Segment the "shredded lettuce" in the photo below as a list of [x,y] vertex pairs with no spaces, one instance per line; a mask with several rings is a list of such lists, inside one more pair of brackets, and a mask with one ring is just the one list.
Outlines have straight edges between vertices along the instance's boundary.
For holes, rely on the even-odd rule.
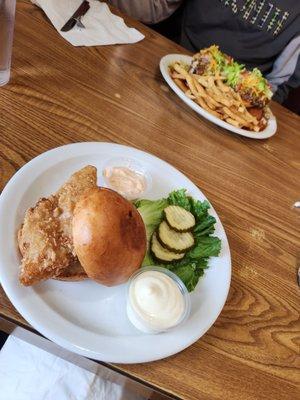
[[146,200],[139,200],[134,203],[142,217],[146,227],[148,246],[147,253],[143,262],[143,266],[157,265],[151,254],[150,245],[151,236],[162,220],[164,215],[163,210],[169,205],[175,205],[180,206],[191,212],[195,216],[196,224],[193,231],[196,242],[195,246],[188,252],[182,260],[160,265],[169,269],[177,275],[184,283],[189,291],[193,291],[208,265],[209,257],[214,257],[219,255],[221,248],[221,239],[210,235],[215,231],[214,226],[216,222],[215,218],[208,213],[210,206],[207,201],[200,202],[187,195],[186,189],[180,189],[170,193],[167,199],[164,198],[156,201]]
[[252,71],[246,70],[245,65],[238,63],[220,51],[218,46],[214,45],[199,51],[199,54],[203,56],[207,55],[210,61],[210,62],[206,69],[206,75],[213,75],[217,72],[221,74],[225,79],[225,83],[234,89],[240,88],[247,90],[253,90],[257,94],[262,94],[270,100],[273,94],[269,83],[263,76],[261,72],[258,68],[254,68]]
[[221,70],[225,63],[226,63],[226,59],[224,54],[220,51],[218,46],[214,45],[209,48],[211,54],[215,61],[217,66],[217,70]]
[[268,82],[263,76],[261,72],[258,68],[254,68],[251,72],[257,79],[258,80],[257,87],[258,90],[266,95],[269,99],[271,98],[273,94],[271,90]]
[[231,62],[231,63],[224,65],[222,72],[226,80],[226,83],[230,86],[234,88],[236,87],[239,82],[241,77],[241,73],[245,70],[245,66],[236,62]]

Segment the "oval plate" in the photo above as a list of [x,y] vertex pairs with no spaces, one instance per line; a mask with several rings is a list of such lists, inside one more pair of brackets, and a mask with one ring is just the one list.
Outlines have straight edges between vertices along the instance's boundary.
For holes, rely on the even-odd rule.
[[252,132],[248,130],[239,128],[232,125],[216,117],[205,110],[191,99],[185,95],[185,93],[178,87],[170,76],[169,71],[169,65],[177,61],[182,62],[189,64],[191,63],[192,57],[187,55],[179,54],[170,54],[163,57],[160,62],[160,70],[164,78],[168,84],[177,95],[189,106],[197,113],[208,120],[217,125],[230,131],[249,138],[258,139],[264,139],[268,138],[272,136],[276,133],[277,128],[277,124],[275,116],[271,113],[270,120],[269,118],[267,126],[262,132]]
[[0,281],[10,300],[23,317],[39,332],[59,345],[87,357],[107,362],[122,363],[136,363],[157,360],[174,354],[186,348],[200,338],[214,322],[223,308],[229,290],[231,275],[231,259],[227,238],[221,223],[213,208],[210,213],[217,218],[216,235],[222,239],[222,249],[220,257],[210,259],[210,267],[191,295],[192,308],[190,317],[183,325],[169,332],[155,335],[142,334],[131,325],[126,316],[126,284],[109,288],[88,280],[80,282],[66,282],[49,280],[31,287],[24,287],[19,284],[18,273],[20,258],[16,238],[17,233],[27,208],[34,205],[40,197],[47,196],[56,191],[69,177],[72,173],[89,164],[96,166],[98,170],[98,184],[103,186],[102,169],[110,158],[121,157],[133,158],[144,165],[151,175],[153,180],[151,192],[146,194],[146,198],[155,199],[167,196],[170,191],[180,188],[186,188],[193,197],[202,200],[207,199],[194,184],[175,168],[156,157],[133,148],[110,143],[95,142],[71,144],[54,149],[40,155],[21,168],[11,179],[0,196]]

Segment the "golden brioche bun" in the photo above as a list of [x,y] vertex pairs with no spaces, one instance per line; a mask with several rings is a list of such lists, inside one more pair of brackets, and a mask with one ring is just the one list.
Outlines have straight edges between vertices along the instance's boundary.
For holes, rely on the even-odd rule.
[[74,211],[73,222],[73,239],[75,251],[82,266],[89,277],[104,285],[109,286],[120,284],[127,281],[130,276],[140,267],[146,252],[146,234],[144,224],[140,215],[134,206],[128,201],[116,192],[105,188],[94,188],[87,191],[77,204]]

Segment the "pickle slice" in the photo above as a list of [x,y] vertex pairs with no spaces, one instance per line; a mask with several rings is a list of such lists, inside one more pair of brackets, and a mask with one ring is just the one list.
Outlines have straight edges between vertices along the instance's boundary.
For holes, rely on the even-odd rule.
[[182,207],[174,205],[170,205],[164,209],[165,217],[168,224],[171,228],[179,232],[186,232],[192,230],[196,223],[194,215],[190,212],[186,210]]
[[153,233],[151,244],[151,249],[153,254],[157,260],[164,263],[182,259],[185,255],[185,253],[178,253],[172,252],[163,247],[158,240],[156,232]]
[[190,232],[178,232],[174,230],[168,225],[166,221],[164,221],[159,225],[157,237],[163,247],[167,248],[169,250],[177,253],[181,253],[185,252],[191,248],[194,244],[194,235]]

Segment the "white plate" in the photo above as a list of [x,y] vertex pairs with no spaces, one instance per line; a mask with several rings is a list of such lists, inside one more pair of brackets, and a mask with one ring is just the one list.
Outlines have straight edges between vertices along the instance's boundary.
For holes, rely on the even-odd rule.
[[232,125],[216,117],[201,107],[191,99],[185,95],[183,91],[176,85],[172,79],[169,74],[169,65],[177,61],[181,61],[190,64],[192,59],[192,57],[186,55],[178,54],[170,54],[163,57],[160,62],[160,69],[162,74],[164,78],[168,84],[177,95],[189,106],[197,113],[203,117],[216,124],[228,130],[238,134],[249,138],[260,139],[264,139],[268,138],[272,136],[276,133],[277,128],[277,124],[275,116],[272,113],[267,126],[263,131],[259,132],[252,132],[248,130],[235,127]]
[[217,218],[216,233],[222,240],[222,249],[220,257],[210,259],[210,267],[192,295],[192,309],[190,317],[182,326],[170,332],[156,335],[142,334],[131,325],[126,316],[125,291],[126,285],[108,288],[89,280],[73,283],[50,280],[32,287],[22,287],[18,281],[18,267],[20,263],[20,257],[17,247],[16,234],[24,216],[25,210],[36,203],[39,198],[55,192],[73,172],[88,164],[98,167],[98,184],[103,184],[101,173],[104,164],[112,157],[131,157],[144,164],[153,178],[153,185],[148,198],[160,198],[175,189],[186,188],[192,196],[201,200],[206,198],[195,185],[181,173],[169,164],[147,153],[128,147],[110,143],[80,143],[63,146],[42,154],[23,166],[11,179],[0,196],[0,281],[11,302],[28,322],[46,337],[69,350],[97,360],[120,363],[135,363],[152,361],[172,355],[186,348],[202,336],[214,322],[223,308],[230,285],[231,271],[231,263],[230,252],[226,235],[221,223],[214,210],[210,212]]

